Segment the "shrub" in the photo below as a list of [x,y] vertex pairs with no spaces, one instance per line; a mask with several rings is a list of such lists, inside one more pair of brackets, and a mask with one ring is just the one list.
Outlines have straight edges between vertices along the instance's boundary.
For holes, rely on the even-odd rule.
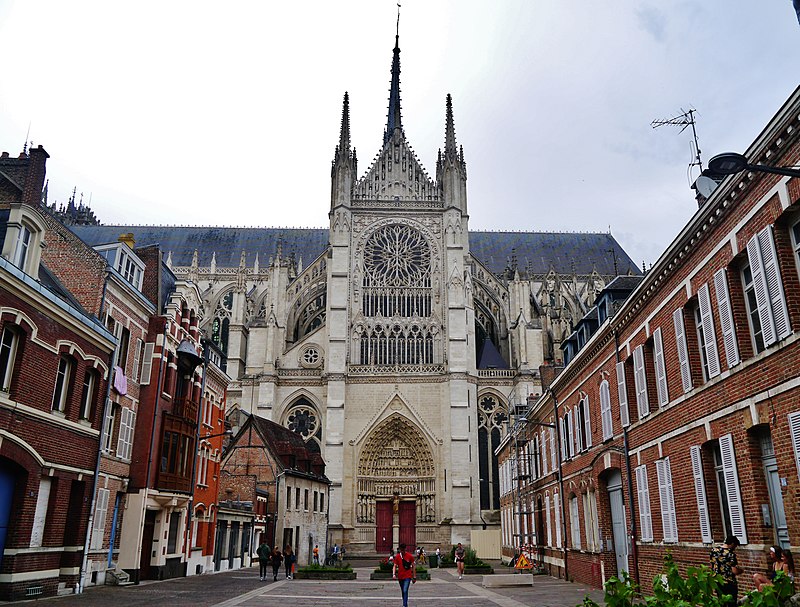
[[298,572],[338,572],[336,573],[345,572],[351,572],[352,568],[351,564],[347,563],[340,567],[336,566],[332,567],[323,565],[313,564],[298,568]]

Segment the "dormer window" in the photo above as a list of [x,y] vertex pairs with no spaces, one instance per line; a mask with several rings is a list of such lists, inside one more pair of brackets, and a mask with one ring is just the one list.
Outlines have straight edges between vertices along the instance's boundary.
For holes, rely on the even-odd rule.
[[118,274],[136,290],[141,291],[145,265],[143,261],[138,258],[128,245],[121,242],[95,247],[96,251],[106,258],[108,265],[112,267]]
[[29,205],[20,203],[11,203],[6,235],[2,250],[2,256],[22,271],[30,276],[37,277],[41,255],[41,250],[44,246],[43,237],[46,230],[44,220],[37,210]]

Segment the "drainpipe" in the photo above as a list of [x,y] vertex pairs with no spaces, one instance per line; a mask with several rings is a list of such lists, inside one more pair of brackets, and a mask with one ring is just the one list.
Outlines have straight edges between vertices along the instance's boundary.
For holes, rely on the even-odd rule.
[[137,566],[137,584],[139,583],[140,567],[145,515],[147,496],[149,492],[150,478],[153,456],[154,444],[156,436],[155,430],[161,391],[162,377],[165,363],[167,359],[167,336],[170,325],[169,319],[166,319],[163,335],[162,343],[161,360],[159,366],[159,371],[155,387],[156,391],[156,395],[153,407],[153,412],[150,449],[149,450],[141,512],[135,562]]
[[[630,514],[629,536],[631,539],[631,554],[633,561],[633,571],[636,584],[640,586],[640,580],[638,560],[638,550],[636,542],[637,537],[636,532],[636,527],[634,519],[634,508],[632,475],[629,448],[629,443],[627,427],[623,425],[623,448],[625,460]],[[619,337],[617,329],[613,331],[615,343],[615,352],[616,362],[621,362],[619,351]]]
[[[83,556],[79,578],[79,582],[76,585],[76,593],[79,594],[84,590],[88,564],[88,555],[96,506],[96,499],[99,482],[99,476],[103,447],[106,437],[106,433],[105,422],[107,410],[110,405],[110,393],[113,381],[114,369],[116,365],[116,360],[117,350],[116,345],[109,357],[109,368],[107,386],[103,404],[98,449],[95,466],[91,501],[84,544]],[[104,293],[106,283],[104,281]]]
[[564,578],[568,581],[568,567],[567,542],[566,515],[564,493],[562,447],[560,437],[560,430],[558,412],[558,403],[556,395],[552,388],[547,388],[553,398],[555,431],[558,455],[558,464],[557,475],[559,487],[561,518],[563,547],[562,548],[564,567]]

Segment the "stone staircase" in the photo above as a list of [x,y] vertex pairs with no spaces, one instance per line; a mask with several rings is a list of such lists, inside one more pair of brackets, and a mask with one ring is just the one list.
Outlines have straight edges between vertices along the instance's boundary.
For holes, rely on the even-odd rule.
[[134,585],[135,583],[131,581],[128,573],[120,569],[108,569],[106,572],[106,584],[109,585],[125,586]]

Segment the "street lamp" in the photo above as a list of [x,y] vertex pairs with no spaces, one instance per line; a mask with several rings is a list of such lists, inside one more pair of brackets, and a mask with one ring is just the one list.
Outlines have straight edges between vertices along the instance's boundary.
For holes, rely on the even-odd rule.
[[747,170],[774,174],[793,177],[800,177],[800,170],[784,167],[775,167],[757,164],[750,164],[745,156],[741,154],[733,152],[726,152],[715,156],[708,162],[708,167],[711,172],[721,175],[732,175]]

